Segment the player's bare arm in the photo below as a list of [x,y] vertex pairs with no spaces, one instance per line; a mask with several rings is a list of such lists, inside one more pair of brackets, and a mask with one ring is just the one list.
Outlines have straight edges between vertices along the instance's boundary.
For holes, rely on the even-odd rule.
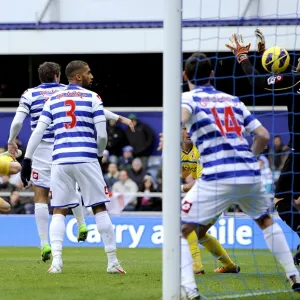
[[186,124],[189,120],[191,115],[190,111],[187,108],[183,107],[182,106],[182,111],[181,120],[182,124]]
[[254,141],[251,149],[254,155],[260,155],[267,146],[270,139],[270,135],[266,128],[262,127],[264,126],[259,126],[254,132],[255,134]]

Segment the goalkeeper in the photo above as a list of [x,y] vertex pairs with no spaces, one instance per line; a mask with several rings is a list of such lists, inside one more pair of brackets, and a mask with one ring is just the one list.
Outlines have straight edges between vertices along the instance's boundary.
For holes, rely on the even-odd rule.
[[[251,44],[243,45],[243,36],[234,34],[230,39],[231,44],[225,46],[233,52],[256,92],[259,92],[264,90],[272,92],[275,100],[276,101],[280,95],[284,93],[285,103],[288,108],[288,123],[290,134],[289,146],[291,151],[285,163],[278,181],[275,192],[274,205],[281,219],[286,222],[292,230],[296,232],[300,238],[300,214],[296,207],[300,205],[300,120],[299,116],[300,110],[300,57],[298,63],[294,71],[291,66],[282,74],[266,77],[256,76],[260,74],[253,67],[248,58],[248,52]],[[255,32],[258,42],[258,52],[262,55],[265,50],[265,39],[261,31],[257,29]],[[294,257],[295,264],[300,265],[300,250]]]

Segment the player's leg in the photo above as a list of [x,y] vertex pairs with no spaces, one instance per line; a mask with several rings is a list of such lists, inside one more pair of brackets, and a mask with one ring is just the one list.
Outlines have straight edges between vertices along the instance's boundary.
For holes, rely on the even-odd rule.
[[88,207],[92,207],[98,231],[101,235],[105,247],[104,248],[108,258],[108,264],[107,273],[119,273],[124,274],[126,273],[119,264],[116,254],[116,243],[113,225],[106,209],[105,203],[110,201],[106,192],[106,186],[98,161],[93,163],[79,164],[73,166],[77,169],[76,176],[76,180],[80,188],[85,206]]
[[51,183],[50,181],[51,189],[51,202],[50,200],[51,205],[54,209],[49,231],[50,237],[50,241],[52,249],[52,261],[51,266],[48,271],[50,273],[61,273],[63,265],[62,255],[63,243],[65,232],[65,218],[68,208],[73,208],[79,204],[75,189],[76,187],[76,182],[74,178],[74,170],[73,165],[53,165],[51,173]]
[[[49,244],[48,228],[49,224],[49,210],[48,206],[49,198],[49,188],[46,188],[34,185],[33,188],[34,192],[35,214],[35,218],[39,237],[40,237],[41,254],[42,260],[44,262],[50,259],[51,252],[51,248]],[[40,174],[35,171],[35,174]]]
[[298,210],[294,207],[294,202],[300,195],[300,189],[299,185],[300,175],[300,155],[296,155],[292,152],[288,157],[281,172],[281,174],[277,183],[276,188],[274,201],[274,205],[281,219],[294,231],[300,236],[300,214]]
[[[181,214],[181,219],[184,225],[182,227],[181,254],[181,277],[182,287],[187,293],[189,299],[196,299],[192,297],[196,297],[197,291],[195,280],[193,274],[192,259],[186,238],[193,230],[197,229],[198,238],[201,239],[205,236],[207,228],[212,219],[224,211],[230,204],[229,199],[225,197],[227,191],[223,188],[217,187],[217,182],[204,182],[200,179],[198,179],[190,191],[186,195],[182,201]],[[191,298],[189,298],[189,294],[191,293]],[[203,189],[204,183],[205,185],[205,189]],[[198,223],[198,226],[194,225]]]
[[196,231],[192,231],[187,237],[187,239],[191,253],[193,261],[193,268],[194,274],[202,275],[205,274],[205,273],[201,258],[201,253],[200,251],[198,237]]
[[266,243],[269,249],[284,269],[287,277],[294,291],[300,292],[300,280],[299,273],[294,264],[293,257],[281,228],[277,223],[273,223],[272,219],[268,212],[270,205],[269,199],[265,192],[265,189],[261,183],[250,185],[241,185],[237,190],[239,194],[238,204],[245,213],[254,219],[263,232]]
[[222,265],[222,266],[215,269],[214,272],[219,273],[238,273],[240,272],[240,268],[239,266],[235,264],[221,244],[217,239],[210,234],[206,233],[210,228],[210,227],[214,225],[219,216],[218,216],[212,220],[207,226],[203,226],[202,231],[204,233],[199,239],[199,243],[218,260]]
[[81,195],[76,189],[76,197],[79,204],[77,207],[72,208],[72,211],[77,221],[78,227],[78,233],[77,238],[78,242],[87,240],[86,239],[88,234],[88,229],[86,225],[83,211]]
[[35,212],[35,218],[38,232],[40,239],[42,261],[46,261],[50,259],[51,252],[51,248],[49,244],[49,238],[48,234],[49,228],[49,210],[48,206],[49,202],[49,196],[50,182],[52,159],[52,154],[53,144],[51,143],[41,142],[34,154],[33,158],[31,179],[30,179],[33,185],[34,194]]

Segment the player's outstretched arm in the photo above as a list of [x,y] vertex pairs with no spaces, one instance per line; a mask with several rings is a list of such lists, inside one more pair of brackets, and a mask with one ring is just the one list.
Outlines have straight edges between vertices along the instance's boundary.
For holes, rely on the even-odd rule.
[[28,184],[29,179],[30,181],[31,169],[31,161],[34,153],[41,141],[42,141],[43,135],[49,125],[49,124],[39,121],[36,128],[33,132],[29,140],[26,151],[24,159],[22,163],[21,175],[21,179],[25,188]]
[[129,119],[120,115],[114,113],[106,109],[103,109],[105,116],[107,120],[114,120],[128,126],[132,132],[135,132],[134,126],[132,120]]

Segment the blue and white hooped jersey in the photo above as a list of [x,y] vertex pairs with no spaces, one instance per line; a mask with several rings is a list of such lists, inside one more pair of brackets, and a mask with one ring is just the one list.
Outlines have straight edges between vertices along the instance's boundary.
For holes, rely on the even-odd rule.
[[66,89],[55,94],[46,102],[42,113],[39,122],[43,122],[49,125],[53,123],[54,131],[53,164],[66,164],[83,163],[97,161],[97,145],[95,137],[95,124],[99,122],[107,122],[103,110],[103,106],[101,98],[95,93],[74,84],[69,84]]
[[198,148],[201,155],[201,163],[203,166],[202,180],[208,181],[217,180],[221,183],[252,184],[261,181],[261,175],[259,165],[256,158],[251,151],[248,142],[244,136],[252,132],[262,124],[256,119],[239,99],[240,98],[216,90],[213,86],[208,85],[206,86],[197,86],[191,91],[182,94],[182,107],[187,108],[192,115],[187,125],[192,139]]
[[[33,131],[36,127],[38,121],[43,109],[45,102],[55,93],[66,88],[65,84],[61,84],[54,82],[52,83],[43,83],[37,87],[26,90],[21,97],[17,111],[25,113],[30,114],[31,118],[31,130]],[[53,127],[54,126],[50,125],[43,136],[43,140],[50,143],[54,143],[54,136]]]

